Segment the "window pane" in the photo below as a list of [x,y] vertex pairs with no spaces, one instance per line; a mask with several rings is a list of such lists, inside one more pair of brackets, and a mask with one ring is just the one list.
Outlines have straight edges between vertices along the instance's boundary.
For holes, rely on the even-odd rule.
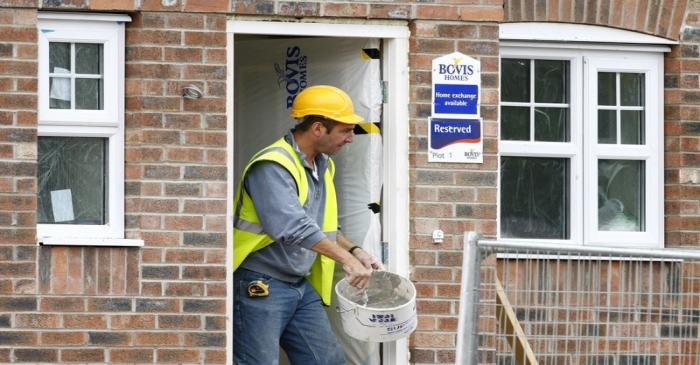
[[38,223],[65,224],[81,224],[102,225],[107,223],[107,152],[108,140],[103,138],[50,137],[38,137],[38,208],[37,217]]
[[569,114],[567,108],[535,108],[535,140],[540,141],[567,142],[570,140],[569,129]]
[[521,107],[501,106],[501,140],[530,140],[530,132],[529,107]]
[[76,109],[99,110],[103,109],[103,104],[102,79],[86,79],[76,78],[75,82],[76,92]]
[[71,109],[71,79],[69,78],[50,77],[49,88],[50,89],[49,94],[50,99],[49,106],[52,109]]
[[645,193],[645,186],[644,182],[645,172],[644,161],[620,160],[598,160],[598,182],[599,186],[598,195],[598,228],[602,231],[644,231]]
[[614,110],[598,110],[598,144],[617,144],[617,136],[616,111]]
[[75,55],[76,73],[81,74],[93,74],[102,75],[103,66],[102,44],[76,43],[75,46]]
[[626,106],[644,106],[644,74],[630,73],[620,73],[620,83],[621,105]]
[[598,72],[598,105],[616,105],[616,74],[608,72]]
[[643,111],[631,111],[623,110],[621,113],[621,144],[644,144],[644,130]]
[[49,42],[49,73],[70,73],[71,68],[70,55],[70,43],[54,42]]
[[502,237],[517,238],[569,239],[569,195],[569,159],[555,158],[501,157],[501,178],[500,187],[501,205],[501,233]]
[[569,61],[547,60],[535,60],[535,102],[542,103],[568,103],[569,83]]
[[501,100],[508,102],[530,102],[530,60],[522,59],[501,59]]

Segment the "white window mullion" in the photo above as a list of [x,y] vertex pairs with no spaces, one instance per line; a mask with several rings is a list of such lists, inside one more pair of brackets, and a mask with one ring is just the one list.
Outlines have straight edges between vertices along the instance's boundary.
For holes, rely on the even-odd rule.
[[616,71],[615,84],[616,89],[615,94],[616,94],[615,99],[616,100],[615,104],[616,118],[616,142],[618,145],[621,144],[621,136],[622,132],[621,125],[622,125],[621,120],[621,113],[620,109],[621,103],[620,80],[620,73]]
[[530,62],[530,101],[529,105],[530,123],[530,141],[535,141],[535,61],[533,58]]

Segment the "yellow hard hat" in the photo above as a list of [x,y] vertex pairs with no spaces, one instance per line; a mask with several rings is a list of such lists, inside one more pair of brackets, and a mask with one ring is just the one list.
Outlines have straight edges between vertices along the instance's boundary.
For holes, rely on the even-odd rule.
[[363,122],[364,118],[354,113],[353,104],[351,99],[345,92],[338,88],[326,85],[311,86],[306,88],[297,95],[292,105],[290,115],[294,118],[302,118],[309,115],[318,115],[339,122],[347,124],[357,124]]

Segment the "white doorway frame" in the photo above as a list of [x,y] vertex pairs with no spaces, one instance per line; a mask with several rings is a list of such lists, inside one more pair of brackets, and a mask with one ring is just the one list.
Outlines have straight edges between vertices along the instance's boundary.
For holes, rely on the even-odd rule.
[[[363,20],[349,20],[346,24],[326,22],[322,19],[307,20],[289,19],[274,19],[284,21],[258,20],[249,20],[242,18],[232,18],[227,21],[227,168],[227,179],[229,187],[227,217],[227,242],[233,242],[233,190],[238,182],[233,181],[234,103],[233,93],[234,81],[234,35],[239,34],[308,36],[355,38],[353,37],[382,39],[383,53],[382,72],[388,96],[383,106],[383,198],[382,211],[383,241],[389,243],[388,270],[409,278],[409,199],[408,182],[409,178],[408,113],[409,88],[408,77],[408,44],[409,32],[406,24],[394,25],[398,23],[385,24]],[[405,339],[384,344],[383,365],[396,365],[407,364],[409,360],[408,341]],[[229,317],[227,324],[227,363],[231,363],[232,343],[232,322]],[[232,245],[228,243],[226,254],[227,267],[232,267],[233,258]],[[230,286],[227,291],[227,313],[232,313],[233,294]],[[227,283],[232,283],[232,270],[227,270]]]

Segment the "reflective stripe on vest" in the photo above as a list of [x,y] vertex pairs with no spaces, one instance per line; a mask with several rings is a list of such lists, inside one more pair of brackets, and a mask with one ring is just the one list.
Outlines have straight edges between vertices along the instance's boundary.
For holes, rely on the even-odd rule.
[[[235,196],[234,207],[234,251],[233,270],[235,271],[250,253],[257,251],[271,244],[274,240],[264,232],[252,200],[245,190],[243,185],[245,177],[250,167],[255,163],[261,161],[271,161],[279,164],[285,168],[295,180],[300,203],[303,207],[306,203],[308,196],[308,181],[302,162],[291,145],[282,138],[276,142],[256,153],[243,171]],[[319,253],[310,270],[310,274],[307,278],[319,294],[325,305],[329,305],[331,296],[335,261]],[[329,165],[324,175],[325,191],[325,207],[322,227],[322,231],[330,240],[335,242],[338,224],[336,192],[333,181],[334,169],[334,162],[329,158]]]

